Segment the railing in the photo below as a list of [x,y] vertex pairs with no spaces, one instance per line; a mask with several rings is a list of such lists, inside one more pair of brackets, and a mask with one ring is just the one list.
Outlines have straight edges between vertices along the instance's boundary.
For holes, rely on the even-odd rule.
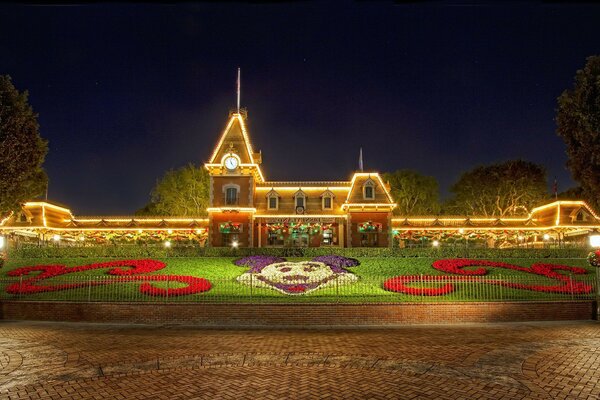
[[[480,301],[522,301],[593,300],[599,291],[595,275],[568,277],[561,281],[535,276],[496,275],[488,276],[435,276],[415,275],[401,285],[404,293],[385,290],[383,285],[391,277],[360,277],[354,283],[342,283],[339,277],[332,280],[313,291],[302,294],[285,294],[266,286],[256,275],[242,284],[235,278],[210,278],[211,290],[185,295],[177,294],[176,290],[190,286],[196,278],[165,276],[158,282],[150,276],[71,276],[55,277],[33,283],[29,275],[18,277],[0,277],[0,300],[37,301],[110,302],[175,302],[208,303],[378,303]],[[517,285],[525,285],[538,288],[534,290],[513,287]],[[147,294],[157,288],[163,294]],[[427,292],[438,289],[438,296]]]

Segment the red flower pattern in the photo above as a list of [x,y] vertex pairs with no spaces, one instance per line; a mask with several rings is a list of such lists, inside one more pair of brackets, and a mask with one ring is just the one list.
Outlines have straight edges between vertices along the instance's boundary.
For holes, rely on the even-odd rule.
[[[575,294],[587,294],[593,291],[592,285],[574,281],[569,277],[555,271],[566,271],[575,274],[584,274],[588,272],[583,268],[543,263],[534,263],[530,268],[518,266],[502,262],[497,262],[485,260],[461,259],[445,259],[435,261],[432,265],[434,269],[461,276],[399,276],[388,279],[383,284],[385,290],[413,295],[426,296],[436,296],[449,294],[455,290],[452,282],[472,282],[477,281],[472,277],[485,275],[489,272],[485,267],[501,268],[529,273],[554,279],[561,283],[557,285],[530,285],[500,280],[488,280],[484,283],[519,289],[550,293]],[[441,281],[447,283],[437,288],[417,288],[408,286],[408,284],[419,282],[425,284],[434,283]],[[478,267],[472,270],[466,270],[465,267]]]
[[[27,276],[36,272],[41,272],[22,281],[8,285],[6,289],[6,293],[17,294],[29,294],[59,291],[92,286],[97,286],[128,282],[142,282],[139,288],[140,292],[148,295],[165,297],[186,295],[204,292],[210,290],[212,284],[207,280],[199,277],[176,275],[138,275],[156,271],[164,268],[166,264],[159,261],[147,259],[139,260],[124,260],[91,264],[73,267],[67,267],[63,265],[42,265],[19,268],[8,272],[8,276]],[[115,275],[121,277],[117,279],[92,280],[88,282],[83,282],[53,285],[41,285],[40,282],[46,279],[71,273],[104,268],[110,268],[106,273],[110,275]],[[185,284],[185,287],[164,289],[153,286],[150,282],[165,282],[165,281]]]

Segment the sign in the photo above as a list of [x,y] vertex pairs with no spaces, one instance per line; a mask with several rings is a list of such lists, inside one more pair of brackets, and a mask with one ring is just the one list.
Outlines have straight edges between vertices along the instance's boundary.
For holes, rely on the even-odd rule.
[[300,218],[264,218],[263,221],[265,223],[282,224],[286,224],[311,223],[335,223],[335,218],[327,218],[305,217]]

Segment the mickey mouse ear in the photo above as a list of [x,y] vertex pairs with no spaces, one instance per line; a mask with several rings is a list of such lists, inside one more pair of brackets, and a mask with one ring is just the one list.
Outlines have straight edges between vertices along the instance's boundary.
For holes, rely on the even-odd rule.
[[313,258],[312,261],[321,262],[331,267],[335,267],[342,268],[352,267],[360,265],[360,263],[357,259],[351,258],[335,255],[328,255],[324,256],[318,256]]

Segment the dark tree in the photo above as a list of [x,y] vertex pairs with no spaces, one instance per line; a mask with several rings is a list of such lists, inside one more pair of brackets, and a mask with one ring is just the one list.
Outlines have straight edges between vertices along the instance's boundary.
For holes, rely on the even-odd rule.
[[576,71],[574,87],[563,92],[558,99],[557,119],[557,134],[562,137],[567,147],[568,160],[567,165],[576,181],[580,183],[583,192],[583,196],[591,201],[593,206],[598,209],[600,205],[600,56],[593,56],[588,58],[584,69]]
[[42,167],[43,162],[48,150],[47,142],[40,137],[37,116],[28,103],[28,91],[21,93],[13,86],[10,76],[0,76],[0,212],[18,210],[23,202],[39,196],[44,193],[47,183],[47,176]]
[[207,171],[201,167],[197,167],[192,164],[191,164],[176,170],[170,170],[157,183],[151,194],[151,202],[143,208],[136,212],[137,215],[185,216],[204,216],[209,203],[209,176]]
[[415,171],[407,170],[398,170],[391,173],[384,173],[383,179],[390,183],[392,196],[398,205],[394,211],[395,215],[406,215],[406,216],[438,214],[440,212],[439,191],[439,186],[437,181],[434,177],[422,175]]
[[450,213],[494,217],[503,217],[519,215],[525,215],[534,207],[547,200],[548,196],[545,170],[543,166],[521,160],[515,160],[483,166],[479,166],[463,174],[458,181],[452,186],[451,191],[454,195],[446,207],[446,211]]

